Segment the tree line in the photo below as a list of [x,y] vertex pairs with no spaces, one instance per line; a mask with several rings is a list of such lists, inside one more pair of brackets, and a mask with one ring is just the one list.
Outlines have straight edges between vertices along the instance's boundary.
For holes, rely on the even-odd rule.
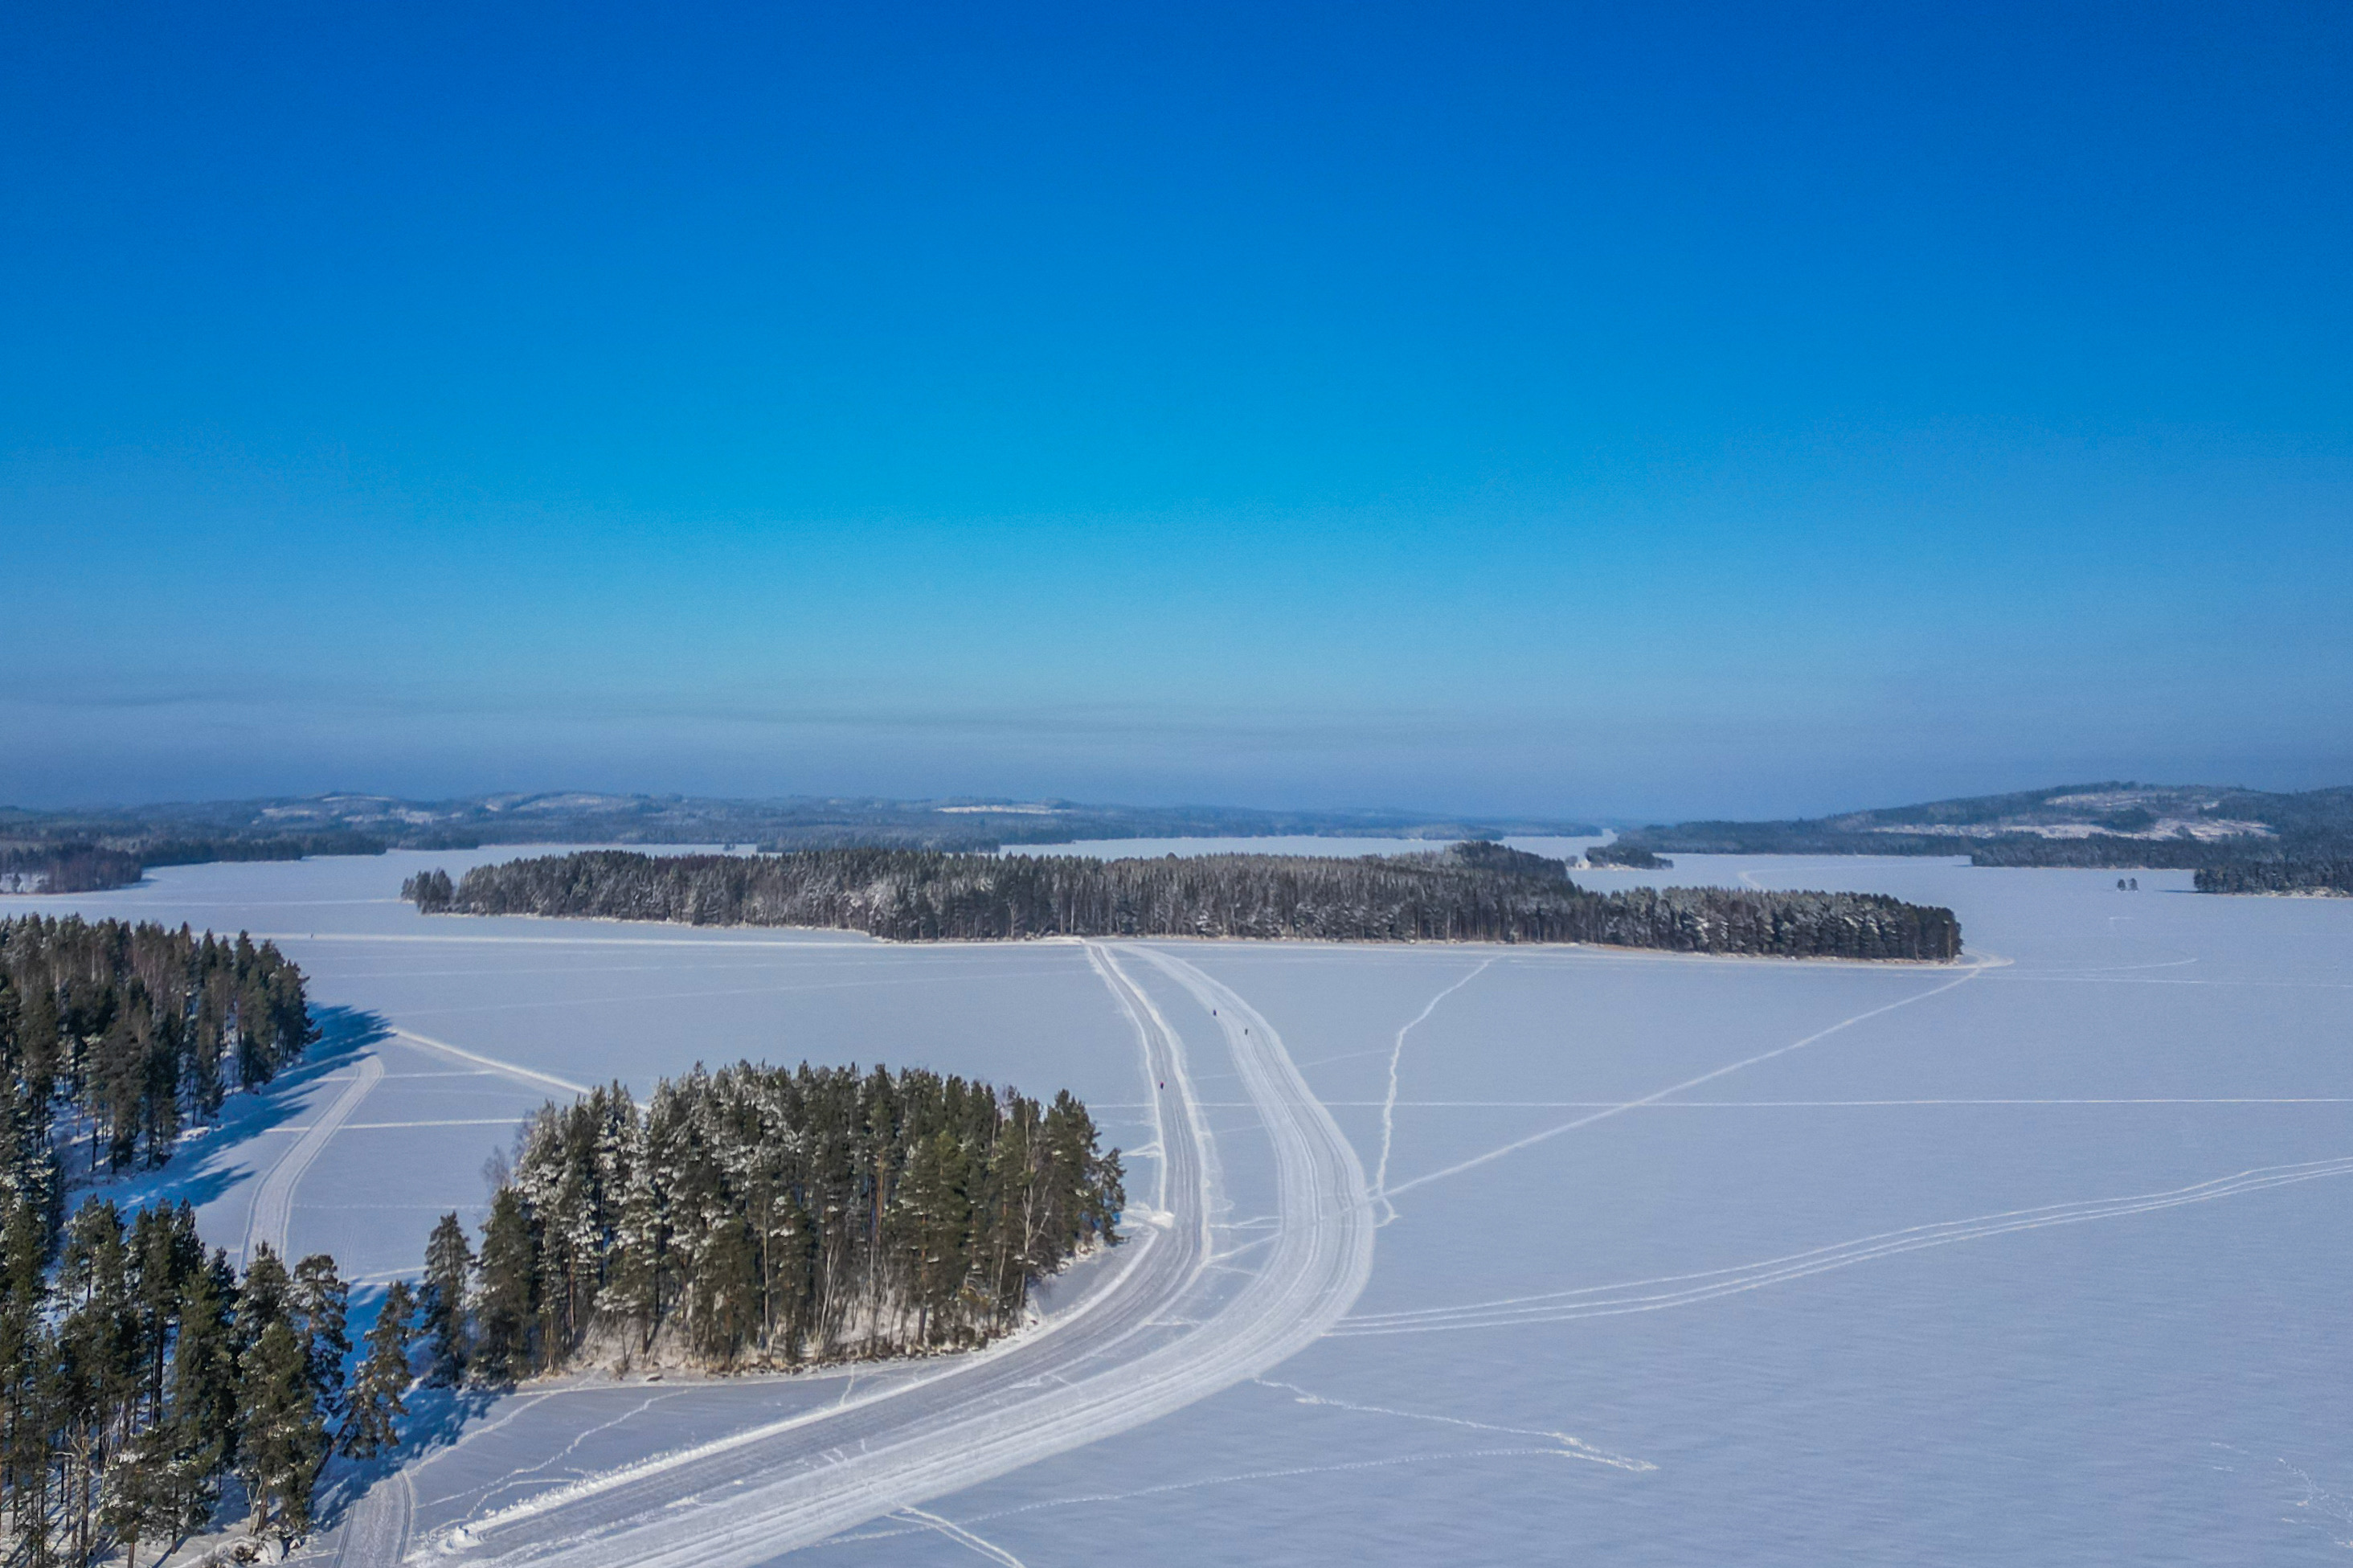
[[53,1190],[58,1153],[87,1145],[89,1167],[111,1173],[167,1161],[185,1125],[216,1116],[231,1088],[258,1089],[315,1041],[301,971],[270,944],[122,921],[35,916],[0,921],[0,1179],[16,1190]]
[[100,891],[134,885],[143,874],[143,865],[137,855],[85,842],[0,849],[0,894],[65,894]]
[[1867,894],[1686,887],[1596,894],[1569,880],[1565,863],[1491,843],[1467,842],[1436,853],[1350,859],[1242,855],[1110,861],[1074,857],[995,856],[873,848],[796,852],[765,856],[654,856],[595,850],[472,868],[455,883],[438,871],[409,878],[403,894],[426,913],[514,914],[858,929],[885,939],[999,939],[1053,936],[1206,937],[1397,941],[1593,942],[1691,952],[1942,960],[1959,956],[1961,929],[1952,911]]
[[2195,873],[2194,885],[2197,892],[2214,894],[2326,894],[2353,895],[2353,857],[2319,859],[2250,859],[2200,868]]
[[[258,1088],[314,1042],[301,971],[270,947],[149,925],[37,918],[0,921],[0,1505],[13,1564],[87,1564],[121,1549],[132,1568],[142,1542],[167,1546],[210,1521],[236,1481],[256,1529],[292,1540],[308,1528],[311,1493],[337,1422],[349,1452],[373,1453],[391,1426],[406,1381],[406,1309],[387,1305],[359,1384],[344,1389],[348,1290],[325,1254],[289,1267],[265,1245],[240,1275],[219,1250],[206,1256],[187,1204],[149,1206],[127,1216],[111,1198],[91,1196],[65,1219],[68,1156],[87,1143],[91,1175],[165,1163],[185,1122],[216,1115],[231,1087]],[[377,1340],[394,1340],[402,1376],[391,1370]]]
[[86,1567],[120,1549],[132,1568],[144,1542],[159,1556],[214,1521],[236,1486],[250,1531],[290,1544],[309,1531],[317,1481],[333,1451],[365,1459],[394,1446],[409,1378],[410,1306],[407,1287],[396,1284],[378,1313],[358,1375],[347,1383],[349,1290],[328,1255],[306,1256],[290,1269],[264,1244],[240,1275],[218,1248],[207,1258],[188,1205],[146,1207],[127,1221],[111,1200],[89,1199],[68,1224],[53,1269],[26,1204],[11,1205],[0,1290],[0,1514],[7,1523],[10,1563],[31,1568]]
[[137,885],[151,867],[221,862],[293,861],[311,855],[382,854],[387,847],[383,840],[362,834],[330,831],[220,839],[131,836],[105,842],[69,839],[0,846],[0,894],[64,894],[110,890]]
[[744,1065],[661,1082],[643,1108],[618,1085],[542,1111],[524,1132],[510,1176],[496,1189],[477,1252],[455,1213],[445,1216],[427,1242],[421,1320],[437,1377],[495,1384],[590,1359],[688,1363],[716,1369],[847,1360],[976,1347],[1019,1324],[1032,1285],[1093,1245],[1113,1245],[1124,1195],[1118,1151],[1103,1151],[1086,1107],[1065,1091],[1047,1104],[983,1084],[922,1071]]

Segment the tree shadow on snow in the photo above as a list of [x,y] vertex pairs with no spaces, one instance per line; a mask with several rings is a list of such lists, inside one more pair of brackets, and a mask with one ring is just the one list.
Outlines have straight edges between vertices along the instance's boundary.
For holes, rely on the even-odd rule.
[[322,1037],[300,1059],[258,1090],[228,1093],[216,1119],[193,1122],[185,1128],[170,1161],[159,1169],[127,1171],[115,1176],[79,1171],[70,1179],[69,1207],[89,1197],[109,1198],[126,1212],[185,1201],[199,1210],[264,1173],[263,1170],[232,1163],[230,1159],[258,1138],[273,1133],[311,1108],[308,1092],[322,1079],[353,1064],[392,1033],[381,1015],[349,1007],[314,1008],[311,1013]]

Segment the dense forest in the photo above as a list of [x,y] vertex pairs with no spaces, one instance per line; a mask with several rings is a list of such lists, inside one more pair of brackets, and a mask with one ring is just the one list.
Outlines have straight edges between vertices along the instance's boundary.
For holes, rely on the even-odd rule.
[[184,1126],[217,1114],[227,1092],[263,1086],[314,1041],[301,972],[272,946],[144,924],[37,916],[0,921],[0,1133],[9,1182],[41,1184],[35,1169],[59,1150],[87,1145],[89,1166],[115,1172],[166,1161]]
[[2353,857],[2332,859],[2293,859],[2248,861],[2199,869],[2195,876],[2196,891],[2212,894],[2299,894],[2353,895]]
[[240,1277],[219,1250],[206,1258],[188,1206],[142,1208],[127,1223],[112,1202],[93,1197],[69,1222],[52,1269],[24,1204],[11,1202],[0,1291],[0,1517],[5,1518],[9,1563],[31,1568],[96,1563],[120,1549],[133,1568],[142,1542],[158,1556],[214,1520],[231,1494],[241,1499],[251,1532],[291,1543],[309,1531],[315,1486],[334,1447],[364,1457],[385,1447],[408,1383],[408,1318],[404,1304],[391,1301],[379,1314],[358,1379],[346,1389],[348,1288],[326,1255],[305,1257],[290,1270],[264,1245]]
[[1430,854],[1348,859],[1243,855],[1111,861],[1072,857],[989,856],[876,849],[800,852],[767,856],[664,856],[601,850],[474,868],[455,883],[438,872],[410,878],[403,893],[427,913],[519,914],[849,928],[892,939],[993,939],[1060,936],[1182,936],[1405,941],[1590,942],[1692,952],[1940,960],[1958,957],[1961,931],[1952,912],[1874,895],[1710,888],[1638,889],[1601,895],[1576,885],[1561,862],[1472,842]]
[[[323,1254],[288,1267],[264,1246],[240,1277],[219,1251],[206,1258],[187,1205],[147,1207],[128,1217],[102,1195],[63,1216],[69,1168],[109,1173],[166,1162],[184,1125],[216,1115],[229,1091],[263,1085],[313,1042],[301,972],[269,946],[112,921],[30,918],[0,922],[0,1506],[12,1564],[90,1563],[120,1549],[134,1563],[141,1542],[162,1549],[210,1520],[235,1480],[255,1529],[290,1540],[307,1530],[311,1492],[338,1416],[355,1453],[385,1427],[406,1380],[380,1364],[348,1398],[343,1386],[347,1289]],[[397,1339],[402,1319],[393,1314],[378,1334]]]
[[740,1065],[661,1083],[642,1110],[617,1086],[543,1111],[524,1134],[511,1176],[497,1189],[477,1254],[454,1213],[444,1218],[427,1247],[423,1313],[438,1376],[495,1384],[596,1357],[622,1363],[679,1360],[714,1369],[857,1359],[978,1346],[1018,1325],[1032,1284],[1092,1245],[1112,1245],[1124,1197],[1118,1151],[1103,1152],[1086,1107],[1064,1092],[1048,1106],[989,1086],[921,1071]]
[[100,891],[134,885],[143,874],[143,863],[138,855],[86,843],[63,843],[51,846],[30,846],[0,849],[0,894],[65,894]]

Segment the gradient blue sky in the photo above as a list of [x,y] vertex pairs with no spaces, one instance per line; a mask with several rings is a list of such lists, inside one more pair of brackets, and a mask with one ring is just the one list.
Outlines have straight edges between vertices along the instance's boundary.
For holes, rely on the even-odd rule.
[[1783,813],[2107,776],[2302,787],[2353,778],[2353,6],[1018,7],[7,7],[0,44],[0,800],[38,804],[360,789],[421,794],[549,787],[1408,806],[1629,817]]

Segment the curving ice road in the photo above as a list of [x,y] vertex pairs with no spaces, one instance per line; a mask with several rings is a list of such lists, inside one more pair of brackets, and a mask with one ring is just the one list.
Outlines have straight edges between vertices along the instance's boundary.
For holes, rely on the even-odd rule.
[[[1145,947],[1087,942],[1089,957],[1138,1032],[1161,1132],[1162,1179],[1155,1223],[1138,1228],[1119,1277],[1040,1330],[884,1392],[596,1476],[472,1521],[459,1533],[417,1548],[394,1517],[405,1488],[381,1484],[360,1504],[343,1532],[342,1560],[358,1564],[398,1556],[576,1568],[749,1568],[857,1525],[1133,1428],[1266,1372],[1317,1338],[1348,1311],[1369,1276],[1375,1226],[1363,1171],[1352,1148],[1296,1070],[1275,1031],[1242,999],[1183,959]],[[1256,1269],[1238,1289],[1209,1273],[1215,1141],[1191,1089],[1184,1041],[1127,966],[1154,965],[1215,1015],[1245,1091],[1264,1124],[1274,1155],[1277,1221]]]

